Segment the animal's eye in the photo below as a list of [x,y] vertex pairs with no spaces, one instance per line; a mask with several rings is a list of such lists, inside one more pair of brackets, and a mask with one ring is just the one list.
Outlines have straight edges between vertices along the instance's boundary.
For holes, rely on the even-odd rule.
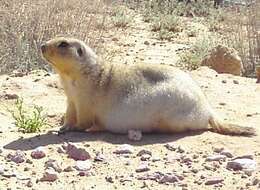
[[64,48],[69,46],[69,44],[67,42],[63,41],[58,45],[58,48]]
[[83,54],[82,48],[78,48],[77,51],[78,55],[80,56],[84,55]]

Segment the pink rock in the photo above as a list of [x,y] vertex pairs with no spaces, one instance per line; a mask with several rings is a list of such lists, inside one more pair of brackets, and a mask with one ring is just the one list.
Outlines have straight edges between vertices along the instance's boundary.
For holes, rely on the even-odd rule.
[[44,148],[40,146],[41,147],[38,147],[31,152],[31,157],[35,159],[40,159],[46,156],[45,151],[44,153]]
[[134,141],[140,141],[142,138],[142,132],[139,130],[129,130],[128,133],[128,139]]
[[83,148],[79,147],[78,147],[74,144],[70,143],[66,143],[68,144],[63,145],[63,147],[66,151],[66,152],[70,158],[74,159],[75,160],[81,160],[83,161],[91,158],[90,154]]
[[14,154],[10,153],[8,154],[6,158],[16,163],[21,163],[25,161],[26,160],[25,155],[25,153],[21,152],[23,151],[17,150]]
[[58,179],[58,175],[56,171],[55,173],[55,170],[51,168],[47,168],[49,169],[46,169],[44,175],[43,173],[43,177],[39,180],[42,181],[47,181],[52,182]]
[[211,177],[213,178],[208,178],[205,183],[205,185],[214,185],[220,183],[224,181],[224,179],[220,177]]

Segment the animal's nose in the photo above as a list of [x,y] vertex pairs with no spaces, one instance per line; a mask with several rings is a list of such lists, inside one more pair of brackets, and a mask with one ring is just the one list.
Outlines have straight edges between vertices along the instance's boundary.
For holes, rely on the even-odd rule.
[[41,50],[43,53],[46,52],[47,47],[45,43],[41,45]]

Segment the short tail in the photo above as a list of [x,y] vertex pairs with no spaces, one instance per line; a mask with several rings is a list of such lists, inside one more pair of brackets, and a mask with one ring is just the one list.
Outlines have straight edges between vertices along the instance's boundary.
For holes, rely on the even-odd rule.
[[234,124],[231,124],[220,121],[213,117],[212,116],[209,120],[209,123],[213,130],[218,133],[229,135],[252,136],[256,135],[256,131],[255,128],[249,127],[245,127]]

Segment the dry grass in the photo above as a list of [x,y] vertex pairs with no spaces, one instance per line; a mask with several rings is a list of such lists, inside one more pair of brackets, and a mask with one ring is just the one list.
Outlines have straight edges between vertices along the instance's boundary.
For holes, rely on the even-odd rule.
[[16,69],[26,71],[36,68],[47,68],[46,64],[43,64],[39,50],[39,45],[44,41],[58,35],[63,35],[76,37],[86,41],[94,48],[98,48],[99,40],[102,35],[102,32],[106,29],[107,13],[105,4],[101,1],[83,0],[73,0],[69,1],[65,0],[12,0],[6,1],[0,0],[0,42],[1,46],[0,51],[0,61],[1,65],[0,69],[0,73],[5,73]]

